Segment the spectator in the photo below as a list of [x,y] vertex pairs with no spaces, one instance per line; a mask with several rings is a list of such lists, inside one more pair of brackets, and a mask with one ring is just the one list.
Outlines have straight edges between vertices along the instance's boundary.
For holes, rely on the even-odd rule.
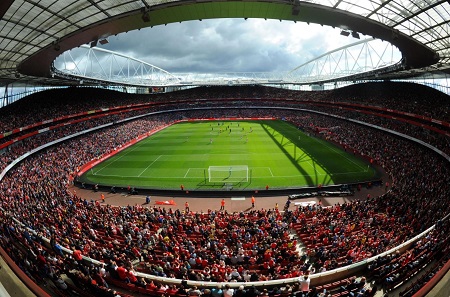
[[301,296],[307,296],[308,292],[309,294],[310,279],[308,275],[304,275],[299,278],[300,288],[301,291],[303,295]]
[[231,288],[229,284],[225,284],[225,287],[223,291],[223,297],[233,297],[234,293],[234,289]]
[[67,290],[68,287],[64,280],[63,280],[59,274],[55,274],[53,281],[57,287],[59,289],[65,291],[63,290]]
[[245,297],[256,297],[260,295],[260,291],[254,286],[256,285],[252,285],[251,287],[246,290]]
[[198,296],[202,295],[202,292],[196,287],[198,286],[194,286],[188,291],[188,295],[191,296]]
[[223,286],[219,285],[218,286],[212,289],[211,290],[211,296],[214,297],[221,297],[223,296],[223,292],[222,287]]
[[244,297],[246,293],[246,292],[243,285],[240,285],[238,289],[234,292],[234,296],[237,297]]

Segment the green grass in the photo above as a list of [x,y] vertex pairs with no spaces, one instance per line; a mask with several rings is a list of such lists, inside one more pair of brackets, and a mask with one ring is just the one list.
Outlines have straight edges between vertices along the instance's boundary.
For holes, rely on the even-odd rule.
[[[282,121],[263,120],[265,121],[212,121],[184,122],[173,125],[141,141],[99,164],[81,177],[85,182],[124,187],[129,185],[141,188],[166,189],[179,189],[182,183],[186,190],[225,190],[225,184],[232,184],[233,190],[245,190],[264,189],[267,184],[271,189],[282,188],[296,188],[310,186],[339,184],[371,180],[379,174],[364,161],[323,140],[308,136],[289,123]],[[240,172],[223,172],[216,175],[214,182],[210,182],[208,176],[208,166],[238,166],[246,165],[249,169],[249,177],[247,181]]]

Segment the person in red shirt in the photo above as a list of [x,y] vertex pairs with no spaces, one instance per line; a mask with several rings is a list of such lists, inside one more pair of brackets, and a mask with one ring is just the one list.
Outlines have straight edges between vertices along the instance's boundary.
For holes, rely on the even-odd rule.
[[202,258],[201,257],[197,257],[195,260],[195,261],[197,268],[201,268],[202,260]]
[[128,271],[122,266],[118,266],[120,267],[117,267],[116,271],[118,275],[121,280],[126,280],[128,275]]
[[135,271],[132,269],[131,269],[127,272],[127,276],[130,282],[134,284],[136,283],[138,279],[137,279]]
[[72,253],[73,258],[77,261],[81,261],[82,259],[82,254],[80,250],[74,249],[73,250],[73,255]]
[[42,267],[47,264],[47,261],[45,257],[42,253],[39,252],[37,258],[38,266],[41,267]]
[[147,284],[147,289],[150,290],[156,290],[157,288],[157,286],[153,283],[155,282],[151,281]]
[[221,205],[220,210],[224,210],[225,208],[225,201],[223,198],[221,201]]
[[205,259],[202,259],[202,263],[201,264],[202,268],[206,268],[208,265],[208,261],[205,257]]

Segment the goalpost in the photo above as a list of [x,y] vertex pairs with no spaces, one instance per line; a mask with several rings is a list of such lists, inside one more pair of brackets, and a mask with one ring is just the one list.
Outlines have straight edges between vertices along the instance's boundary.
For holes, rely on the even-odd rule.
[[231,166],[208,166],[208,181],[211,183],[222,182],[229,183],[233,183],[248,182],[249,178],[249,169],[247,165],[235,165]]

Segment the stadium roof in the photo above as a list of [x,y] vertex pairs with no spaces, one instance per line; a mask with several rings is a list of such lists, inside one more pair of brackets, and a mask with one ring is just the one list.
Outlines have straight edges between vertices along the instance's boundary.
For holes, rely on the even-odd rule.
[[109,36],[136,29],[175,22],[213,18],[265,18],[316,23],[340,28],[347,32],[366,35],[387,41],[397,46],[402,53],[404,68],[393,73],[387,74],[387,78],[416,76],[429,72],[450,74],[450,0],[313,0],[309,1],[289,0],[253,0],[237,1],[215,0],[190,0],[186,1],[164,0],[79,0],[75,1],[61,0],[1,0],[0,5],[0,85],[23,82],[40,85],[66,85],[74,83],[61,78],[52,78],[51,67],[53,60],[64,51],[84,44],[102,42]]

